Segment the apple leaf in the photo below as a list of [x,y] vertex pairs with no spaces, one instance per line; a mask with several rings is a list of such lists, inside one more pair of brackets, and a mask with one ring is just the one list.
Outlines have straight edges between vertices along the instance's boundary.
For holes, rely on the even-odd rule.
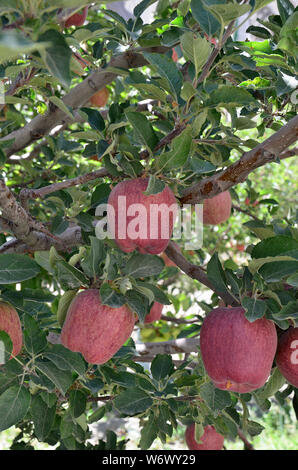
[[263,317],[264,316],[267,309],[267,306],[265,301],[249,297],[244,297],[242,300],[242,305],[246,311],[245,316],[250,322],[254,322],[254,321]]
[[0,284],[11,284],[24,281],[33,278],[40,273],[40,269],[38,265],[34,260],[24,254],[0,254]]
[[158,381],[160,381],[164,379],[170,375],[173,371],[174,368],[171,356],[166,354],[157,354],[151,364],[151,373],[154,379]]
[[145,411],[152,406],[153,402],[152,398],[144,391],[136,387],[128,388],[128,389],[121,393],[115,398],[114,403],[115,408],[122,414],[131,416]]
[[135,254],[128,260],[123,270],[123,274],[136,278],[140,278],[154,276],[160,274],[164,267],[164,261],[160,257],[153,255],[139,254]]
[[7,429],[16,424],[24,418],[28,410],[30,405],[31,397],[30,393],[25,386],[14,385],[6,390],[0,397],[0,431]]
[[35,395],[32,399],[30,410],[32,418],[34,425],[34,432],[36,436],[40,441],[44,441],[49,434],[51,430],[54,423],[56,412],[56,406],[48,407],[40,395]]

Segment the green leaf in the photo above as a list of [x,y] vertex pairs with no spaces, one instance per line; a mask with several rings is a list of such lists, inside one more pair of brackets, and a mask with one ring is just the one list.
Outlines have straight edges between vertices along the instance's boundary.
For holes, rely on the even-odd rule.
[[197,174],[202,174],[212,172],[216,169],[216,166],[215,166],[211,163],[205,160],[203,160],[197,157],[198,156],[193,156],[190,161],[190,165],[191,165],[193,171]]
[[154,300],[164,305],[169,305],[172,303],[171,302],[164,291],[163,291],[156,286],[152,284],[145,282],[141,281],[137,281],[137,285],[143,287],[147,288],[147,289],[151,290],[154,295]]
[[288,0],[277,0],[277,4],[278,10],[282,20],[282,23],[285,24],[288,18],[290,18],[293,13],[294,13],[294,7],[290,1]]
[[146,191],[143,193],[146,195],[156,194],[161,192],[163,191],[165,187],[165,183],[161,180],[157,178],[152,175],[150,175],[148,185]]
[[50,73],[60,81],[65,87],[69,88],[71,81],[70,67],[70,63],[72,52],[69,47],[64,37],[61,33],[56,30],[52,29],[52,30],[49,29],[39,37],[38,41],[51,43],[51,46],[47,47],[44,52],[42,49],[41,54],[43,59]]
[[83,376],[86,370],[86,366],[81,354],[71,351],[60,344],[49,345],[48,349],[43,355],[43,357],[53,362],[58,369],[68,371],[70,370],[76,372],[79,376]]
[[24,281],[33,278],[40,273],[40,269],[38,265],[34,260],[29,257],[25,255],[19,254],[0,254],[0,284],[11,284]]
[[206,106],[213,107],[227,107],[234,106],[239,107],[243,106],[252,105],[255,107],[259,106],[258,102],[255,99],[247,90],[235,86],[223,85],[218,88],[210,93],[210,96],[206,103]]
[[136,387],[128,388],[128,389],[121,393],[115,398],[114,403],[115,408],[122,414],[132,416],[144,412],[152,406],[153,401],[149,394],[142,390]]
[[151,371],[153,378],[159,381],[163,379],[164,379],[170,375],[174,368],[171,356],[170,355],[162,354],[157,354],[151,364]]
[[277,393],[285,383],[287,381],[286,380],[282,375],[277,366],[274,370],[266,384],[260,389],[254,392],[254,394],[258,402],[260,401],[264,401]]
[[225,391],[215,388],[211,382],[208,382],[200,387],[200,393],[201,397],[205,400],[208,406],[214,411],[220,411],[232,405],[231,397],[229,392]]
[[77,289],[83,286],[87,287],[89,284],[87,277],[78,269],[72,266],[64,260],[61,260],[56,263],[58,281],[60,282],[62,288],[66,290],[72,290]]
[[31,396],[28,390],[23,386],[16,385],[7,389],[0,397],[0,431],[7,429],[16,424],[24,418],[30,406]]
[[293,238],[283,235],[267,238],[256,245],[253,249],[251,253],[252,258],[259,258],[272,257],[280,255],[287,255],[296,257],[296,255],[298,260],[298,241]]
[[41,329],[39,325],[35,319],[28,314],[24,315],[24,345],[26,349],[30,354],[35,355],[39,353],[44,350],[47,346],[47,332]]
[[221,4],[217,4],[208,6],[207,9],[212,12],[215,17],[219,18],[221,22],[225,25],[239,17],[250,11],[251,7],[252,6],[243,4],[243,5],[228,3],[223,5]]
[[104,131],[105,127],[105,123],[103,118],[100,112],[94,109],[83,107],[84,108],[80,108],[80,110],[87,114],[89,125],[90,123],[91,128],[100,132]]
[[219,292],[223,292],[227,291],[225,274],[224,272],[217,253],[214,253],[208,263],[207,268],[207,274],[208,278]]
[[253,322],[258,319],[262,318],[265,314],[267,307],[266,302],[264,301],[249,297],[244,297],[242,300],[242,305],[246,311],[245,314],[246,318],[251,322]]
[[125,294],[126,303],[127,303],[132,310],[136,313],[137,313],[139,320],[143,323],[146,315],[149,313],[149,302],[147,298],[143,295],[133,290],[128,290]]
[[297,273],[298,269],[298,261],[281,261],[283,262],[276,261],[278,262],[273,262],[263,265],[259,270],[259,274],[268,282],[278,282],[282,280],[286,277],[294,273]]
[[126,301],[124,295],[118,292],[114,289],[107,283],[103,283],[101,287],[100,288],[100,295],[103,306],[104,304],[113,308],[117,308],[120,307],[125,304]]
[[143,427],[141,431],[140,448],[143,450],[149,449],[156,438],[157,436],[158,429],[156,421],[153,415],[151,415],[148,420]]
[[34,426],[34,432],[36,436],[39,441],[45,441],[51,430],[53,426],[55,418],[56,412],[56,406],[48,407],[40,395],[35,395],[32,399],[30,410]]
[[71,390],[69,393],[69,403],[71,415],[75,418],[77,418],[85,412],[87,402],[87,398],[86,393],[80,390]]
[[197,21],[204,32],[211,36],[217,33],[220,29],[220,23],[215,17],[208,9],[208,6],[215,4],[216,5],[225,3],[225,0],[204,0],[206,1],[198,0],[191,0],[191,8],[192,14],[196,21]]
[[136,112],[129,111],[125,113],[128,120],[132,126],[137,135],[140,140],[148,149],[153,150],[158,143],[158,139],[155,133],[151,124],[143,114]]
[[[27,37],[19,31],[6,31],[0,33],[0,64],[8,60],[9,61],[21,56],[21,55],[29,53],[33,51],[42,51],[49,46],[49,42],[40,42],[38,43],[30,41]],[[1,15],[1,9],[0,12]]]
[[4,331],[2,331],[0,326],[0,366],[4,364],[10,359],[13,348],[13,344],[11,339],[9,335]]
[[176,168],[181,168],[186,162],[189,156],[190,151],[192,142],[192,130],[191,126],[187,126],[180,135],[173,139],[171,146],[171,151],[163,153],[159,157],[157,161],[157,165],[160,170],[166,170]]
[[164,261],[159,257],[154,255],[134,254],[128,261],[125,266],[123,270],[123,274],[136,278],[140,278],[154,276],[160,274],[164,267]]
[[59,300],[57,312],[57,319],[60,326],[62,327],[66,318],[67,313],[70,305],[75,296],[76,296],[77,292],[76,290],[69,290],[64,293]]
[[56,367],[54,363],[50,361],[42,361],[38,358],[35,362],[35,367],[43,373],[51,382],[53,382],[63,395],[64,396],[72,384],[74,379],[70,370],[61,370],[57,367]]
[[181,89],[183,82],[183,78],[182,73],[178,69],[175,64],[170,58],[166,56],[161,54],[144,52],[143,54],[150,64],[155,67],[160,76],[166,79],[172,93],[176,100],[177,101],[180,94]]

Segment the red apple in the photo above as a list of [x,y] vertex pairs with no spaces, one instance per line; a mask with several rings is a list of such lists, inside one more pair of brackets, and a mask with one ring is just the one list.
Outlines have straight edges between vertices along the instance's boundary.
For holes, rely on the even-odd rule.
[[150,310],[149,314],[146,315],[144,322],[146,324],[154,322],[159,320],[161,317],[163,306],[163,305],[157,302],[154,302],[153,305]]
[[23,342],[22,333],[22,329],[20,320],[17,312],[10,304],[0,301],[0,331],[6,332],[10,337],[13,345],[12,356],[17,356],[21,351]]
[[209,225],[216,225],[226,221],[230,216],[232,204],[232,200],[229,191],[225,191],[213,197],[203,201],[203,223]]
[[135,322],[135,317],[133,312],[125,305],[118,308],[113,308],[102,304],[98,289],[88,289],[79,293],[73,300],[70,305],[61,333],[61,341],[64,346],[72,351],[81,353],[87,362],[94,364],[102,364],[108,361],[121,347],[130,336],[133,330]]
[[213,426],[209,425],[205,426],[203,435],[200,438],[201,443],[198,443],[195,439],[195,423],[191,423],[186,429],[185,436],[186,444],[190,450],[222,450],[224,441],[224,436],[218,433]]
[[173,47],[172,52],[172,60],[175,62],[179,61],[178,60],[178,55],[175,49]]
[[278,344],[277,352],[275,360],[277,366],[281,373],[286,379],[290,384],[297,388],[298,386],[298,327],[291,327],[283,333],[279,339]]
[[105,106],[108,100],[109,96],[109,92],[108,88],[104,87],[92,96],[90,100],[90,104],[95,107],[99,107],[100,108]]
[[249,323],[245,316],[245,311],[242,307],[226,308],[219,307],[209,313],[203,322],[200,333],[200,343],[202,358],[206,371],[216,387],[223,390],[228,390],[240,393],[247,393],[262,387],[270,374],[277,346],[277,335],[274,323],[264,317]]
[[148,178],[137,178],[135,179],[122,181],[115,186],[111,192],[108,201],[107,214],[109,231],[115,239],[116,243],[121,250],[127,253],[134,251],[136,248],[140,253],[147,254],[159,254],[164,251],[168,244],[173,231],[173,227],[178,208],[175,197],[170,188],[166,186],[160,193],[149,195],[144,194],[148,185]]
[[74,14],[67,19],[65,23],[65,27],[68,28],[71,26],[82,26],[84,23],[86,19],[88,11],[88,6],[85,6],[81,14],[78,12]]

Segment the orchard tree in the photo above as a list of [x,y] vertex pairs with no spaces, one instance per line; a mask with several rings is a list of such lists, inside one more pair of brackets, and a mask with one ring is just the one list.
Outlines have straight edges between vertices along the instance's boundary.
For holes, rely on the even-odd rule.
[[[280,407],[290,402],[298,416],[298,299],[298,238],[294,200],[295,173],[285,181],[275,181],[284,165],[294,161],[298,131],[297,102],[297,11],[289,0],[274,1],[279,12],[249,27],[245,40],[236,40],[240,24],[271,1],[143,0],[134,8],[133,17],[127,21],[100,1],[72,0],[0,0],[0,114],[1,210],[0,285],[0,432],[15,425],[18,431],[11,449],[29,449],[37,440],[60,449],[124,449],[131,436],[119,437],[111,431],[99,444],[90,444],[90,425],[114,414],[126,419],[139,418],[140,430],[139,449],[148,449],[156,442],[166,443],[178,427],[188,430],[186,444],[195,449],[222,448],[228,439],[242,439],[244,448],[251,448],[250,439],[264,430],[250,415],[253,404],[265,413],[276,399]],[[156,218],[140,219],[140,214],[127,212],[117,203],[119,195],[147,210],[151,206],[162,206]],[[189,234],[184,225],[178,237],[173,226],[185,210],[193,227],[201,208],[204,216]],[[147,25],[142,14],[155,3],[155,19]],[[168,218],[168,235],[162,235],[162,223]],[[205,240],[199,243],[202,226]],[[261,175],[260,185],[253,175]]]

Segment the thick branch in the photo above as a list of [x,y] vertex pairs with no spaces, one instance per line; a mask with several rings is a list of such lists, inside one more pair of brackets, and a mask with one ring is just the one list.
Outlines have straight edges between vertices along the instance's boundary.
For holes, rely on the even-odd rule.
[[[133,51],[128,51],[123,54],[113,57],[106,69],[100,69],[92,73],[82,82],[72,89],[68,94],[64,96],[63,101],[65,105],[75,110],[82,106],[87,104],[92,96],[98,91],[111,82],[118,76],[114,69],[117,68],[127,69],[144,66],[147,62],[141,53],[137,53]],[[14,139],[14,143],[6,149],[6,156],[8,157],[25,148],[33,142],[48,134],[56,126],[64,123],[67,116],[62,110],[56,107],[51,104],[45,114],[38,115],[22,128],[12,132],[0,140],[9,140]],[[153,51],[163,53],[169,49],[163,46],[150,49]],[[112,66],[114,71],[108,71]]]
[[218,291],[213,284],[208,278],[205,272],[200,267],[189,262],[176,248],[174,243],[170,242],[165,252],[170,259],[175,262],[178,267],[186,274],[193,279],[195,279],[213,291],[221,298],[226,302],[224,303],[235,306],[239,304],[235,298],[231,294],[227,292],[222,292]]
[[296,116],[274,134],[249,152],[244,153],[242,157],[237,161],[224,170],[221,171],[208,178],[206,178],[193,186],[184,190],[182,194],[181,203],[185,204],[188,203],[194,204],[199,203],[204,199],[212,197],[219,193],[224,191],[237,184],[245,181],[248,175],[253,171],[269,162],[277,161],[280,155],[286,158],[292,155],[285,151],[288,147],[296,142],[298,137],[298,116]]

